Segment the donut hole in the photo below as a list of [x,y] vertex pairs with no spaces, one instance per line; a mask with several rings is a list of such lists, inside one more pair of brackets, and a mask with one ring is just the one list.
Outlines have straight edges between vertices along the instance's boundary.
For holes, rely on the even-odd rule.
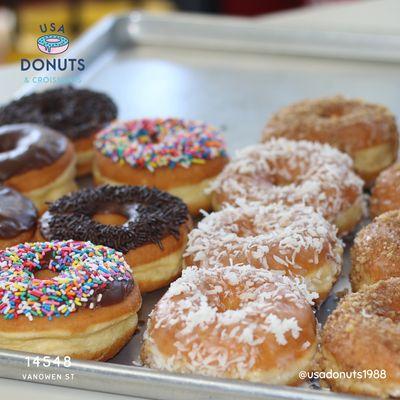
[[128,218],[124,215],[111,212],[100,212],[98,213],[97,213],[92,216],[93,220],[102,224],[109,225],[122,225],[128,221]]
[[59,275],[59,271],[54,271],[54,268],[50,267],[50,263],[54,260],[55,254],[51,251],[49,251],[42,255],[40,262],[40,267],[34,270],[33,272],[34,278],[41,280],[46,280],[54,278],[54,277]]
[[[66,111],[65,106],[62,99],[57,98],[53,97],[50,101],[43,101],[40,105],[40,113],[44,115],[54,115],[54,119],[61,121],[63,113],[67,112]],[[59,113],[58,115],[56,114]]]
[[140,206],[136,203],[125,205],[104,203],[97,206],[93,215],[92,214],[92,219],[97,222],[106,225],[122,225],[130,221],[130,222],[134,221],[137,217],[139,213],[138,209]]
[[138,131],[136,135],[138,136],[140,141],[147,142],[154,144],[157,144],[161,142],[164,136],[159,129],[153,128],[149,128],[145,127],[147,128],[142,128]]
[[217,304],[217,308],[219,312],[224,312],[229,310],[233,311],[237,310],[241,308],[241,303],[240,299],[236,296],[233,296],[231,292],[230,294],[229,292],[222,296],[221,296],[219,300],[220,300],[219,304]]
[[18,132],[10,132],[1,136],[0,147],[0,153],[8,152],[16,148],[18,144],[18,142],[21,138],[21,134]]
[[309,160],[301,159],[298,155],[294,153],[290,153],[290,157],[284,157],[277,159],[275,163],[271,166],[272,172],[267,178],[273,185],[281,187],[288,186],[294,184],[301,183],[305,171],[308,171],[310,167]]
[[59,38],[46,38],[45,41],[49,43],[57,43],[61,41]]
[[46,280],[51,279],[59,275],[59,273],[48,269],[39,269],[41,270],[36,270],[34,273],[34,278],[37,279],[42,280]]
[[207,301],[210,307],[212,307],[216,309],[218,313],[223,313],[230,310],[233,311],[240,309],[243,305],[239,294],[237,293],[238,287],[236,287],[235,292],[231,289],[230,285],[225,282],[221,282],[221,285],[216,285],[213,283],[206,282],[204,286],[201,290],[206,292],[210,294]]
[[325,119],[336,118],[343,116],[345,113],[344,107],[340,105],[335,105],[331,104],[324,107],[319,111],[318,116]]
[[289,180],[281,176],[275,176],[272,180],[273,185],[276,186],[281,186],[279,187],[287,186],[294,183],[294,180]]
[[[287,177],[283,176],[279,172],[272,174],[264,175],[260,175],[256,177],[251,177],[252,185],[257,187],[259,191],[270,190],[272,186],[286,186],[295,183]],[[244,184],[247,184],[246,179],[239,178],[238,181]]]
[[386,319],[390,319],[393,323],[398,324],[400,323],[400,303],[397,298],[397,301],[391,302],[388,304],[381,304],[377,306],[375,311],[374,314],[381,318]]
[[[256,230],[253,222],[249,219],[244,219],[244,218],[237,221],[236,220],[236,225],[234,228],[231,224],[232,231],[236,231],[235,232],[238,237],[244,237],[248,235],[252,235],[255,231]],[[228,226],[226,230],[231,231]]]

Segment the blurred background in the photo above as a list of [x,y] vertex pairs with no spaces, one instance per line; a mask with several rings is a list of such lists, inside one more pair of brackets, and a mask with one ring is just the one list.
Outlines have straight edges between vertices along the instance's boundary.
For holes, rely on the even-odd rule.
[[257,16],[263,14],[269,14],[297,8],[314,6],[322,3],[343,2],[347,0],[0,0],[0,64],[16,62],[21,58],[31,58],[37,56],[37,51],[32,44],[36,41],[41,25],[55,23],[57,27],[64,25],[65,33],[71,40],[107,14],[124,12],[132,10],[142,10],[154,12],[164,12],[179,11],[208,13],[224,15],[249,16]]

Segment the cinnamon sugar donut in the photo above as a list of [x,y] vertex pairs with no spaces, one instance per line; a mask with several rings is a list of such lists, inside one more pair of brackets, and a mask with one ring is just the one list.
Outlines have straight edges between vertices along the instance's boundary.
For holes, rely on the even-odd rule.
[[181,278],[171,284],[170,288],[157,304],[149,316],[141,353],[144,364],[152,368],[183,373],[195,373],[215,377],[234,378],[273,384],[295,384],[299,382],[299,370],[310,370],[317,346],[316,321],[310,304],[313,298],[301,284],[274,272],[256,269],[250,266],[241,266],[233,265],[225,268],[199,269],[192,267],[185,269]]
[[266,143],[247,147],[238,152],[236,158],[229,163],[211,186],[213,207],[217,210],[221,208],[224,203],[235,204],[240,199],[265,205],[278,202],[289,205],[301,203],[312,207],[329,221],[334,223],[338,228],[340,234],[348,233],[353,229],[362,217],[364,203],[362,194],[363,182],[352,170],[352,162],[349,156],[327,145],[305,141],[292,141],[282,138],[272,140]]
[[310,291],[319,293],[319,302],[325,299],[336,280],[341,270],[343,249],[342,243],[336,236],[337,229],[311,208],[300,205],[288,206],[272,204],[268,206],[257,206],[253,204],[241,204],[238,208],[229,206],[218,212],[211,213],[198,223],[198,227],[190,232],[187,246],[184,255],[184,264],[208,268],[219,266],[226,266],[232,263],[238,263],[250,264],[257,268],[283,271],[290,276],[299,276],[304,278]]
[[[342,373],[342,377],[328,377],[327,381],[331,388],[335,391],[385,398],[400,397],[400,278],[392,278],[377,283],[345,297],[333,313],[329,316],[322,333],[321,355],[319,363],[322,370]],[[362,375],[355,378],[353,370]],[[348,376],[343,376],[347,372]]]
[[394,116],[386,107],[356,99],[347,99],[341,96],[310,100],[304,100],[285,107],[272,116],[264,130],[262,140],[267,141],[274,137],[285,137],[289,139],[315,141],[329,144],[347,153],[353,158],[355,171],[365,180],[367,184],[371,184],[378,174],[396,160],[398,148],[398,132]]
[[40,213],[44,212],[47,207],[47,202],[52,201],[59,197],[76,189],[76,185],[74,181],[76,158],[73,147],[69,140],[56,131],[39,125],[31,124],[16,124],[0,126],[0,182],[17,190],[32,200]]
[[370,210],[371,216],[376,216],[384,212],[397,209],[400,209],[400,163],[396,163],[384,171],[379,175],[371,192],[371,201]]
[[20,243],[30,241],[33,237],[38,216],[36,208],[30,200],[11,188],[3,186],[0,186],[0,250]]
[[94,178],[97,184],[128,185],[147,185],[166,191],[182,199],[187,204],[191,214],[198,214],[201,209],[209,210],[211,206],[211,200],[204,190],[221,170],[228,161],[225,144],[218,129],[213,126],[198,121],[184,120],[175,118],[141,119],[117,123],[97,135],[95,142]]
[[359,290],[365,286],[370,285],[380,280],[387,279],[391,277],[400,277],[400,210],[394,210],[382,214],[374,219],[371,223],[366,226],[356,235],[353,246],[351,250],[352,266],[350,276],[352,286],[355,291]]

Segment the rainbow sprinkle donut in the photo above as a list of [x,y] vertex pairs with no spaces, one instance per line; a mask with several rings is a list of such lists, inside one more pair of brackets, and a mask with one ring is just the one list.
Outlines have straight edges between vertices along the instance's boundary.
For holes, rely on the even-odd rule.
[[37,43],[39,50],[44,53],[49,54],[59,54],[65,52],[68,48],[69,44],[69,40],[65,36],[54,34],[50,34],[48,35],[44,35],[38,38]]
[[204,194],[204,190],[210,182],[222,169],[228,160],[225,143],[218,129],[211,125],[197,121],[172,118],[162,119],[141,119],[118,123],[111,126],[98,134],[94,143],[96,154],[94,168],[94,176],[97,183],[141,185],[155,186],[159,189],[168,191],[186,202],[191,213],[196,214],[200,208],[209,209],[211,205],[209,198]]
[[161,167],[173,168],[177,165],[188,167],[193,164],[201,164],[205,161],[219,157],[226,157],[225,143],[221,137],[217,128],[201,122],[170,118],[168,119],[142,119],[129,121],[121,124],[117,124],[99,134],[95,143],[96,148],[105,156],[119,163],[126,163],[133,167],[146,168],[151,171]]
[[[81,308],[86,307],[90,309],[123,300],[133,289],[133,280],[131,272],[121,253],[107,247],[86,242],[69,241],[40,242],[20,244],[0,252],[0,296],[1,300],[0,313],[7,320],[24,316],[31,321],[38,317],[46,317],[50,320],[54,317],[68,316]],[[34,274],[45,269],[59,274],[51,278],[37,279]],[[109,296],[112,291],[119,291],[120,296]]]

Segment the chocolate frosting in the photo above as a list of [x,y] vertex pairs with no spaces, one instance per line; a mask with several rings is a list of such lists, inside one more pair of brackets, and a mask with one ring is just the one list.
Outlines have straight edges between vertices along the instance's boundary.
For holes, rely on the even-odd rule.
[[117,110],[116,106],[110,97],[105,94],[85,89],[76,89],[70,86],[66,86],[37,93],[30,94],[12,102],[0,108],[0,125],[27,122],[41,124],[52,128],[60,132],[72,140],[83,137],[87,137],[102,129],[117,117]]
[[[179,238],[181,225],[188,221],[189,217],[187,206],[178,198],[170,194],[156,189],[143,186],[106,186],[84,189],[61,198],[50,205],[48,210],[40,220],[40,230],[45,240],[66,240],[70,239],[82,241],[90,241],[95,244],[101,244],[115,249],[124,253],[148,243],[156,243],[162,248],[162,239],[170,235]],[[108,225],[95,221],[93,215],[104,212],[115,213],[125,216],[128,221],[121,225]]]
[[87,304],[93,303],[95,307],[104,306],[108,306],[120,303],[130,294],[133,289],[134,285],[133,280],[129,281],[125,280],[118,281],[108,282],[106,287],[95,291],[94,295],[90,298],[88,300]]
[[33,169],[38,169],[50,165],[60,158],[65,152],[68,145],[68,141],[64,136],[49,128],[34,124],[15,124],[0,126],[0,182]]
[[33,228],[38,217],[36,208],[31,201],[23,196],[18,192],[8,187],[0,186],[0,239],[17,237],[20,234]]

